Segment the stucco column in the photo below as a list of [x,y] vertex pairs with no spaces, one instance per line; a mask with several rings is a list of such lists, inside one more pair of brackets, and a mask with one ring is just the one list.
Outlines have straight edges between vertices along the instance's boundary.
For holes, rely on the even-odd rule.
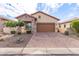
[[32,33],[36,33],[36,23],[33,19],[32,24]]

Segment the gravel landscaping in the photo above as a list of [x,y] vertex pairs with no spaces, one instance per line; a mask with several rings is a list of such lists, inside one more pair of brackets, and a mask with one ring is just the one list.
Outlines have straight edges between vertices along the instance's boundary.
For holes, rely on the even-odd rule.
[[[9,38],[4,39],[6,40],[0,41],[0,46],[1,48],[6,47],[23,47],[27,45],[27,44],[30,40],[32,36],[32,34],[23,34],[19,35],[15,35]],[[21,42],[18,42],[19,38]]]

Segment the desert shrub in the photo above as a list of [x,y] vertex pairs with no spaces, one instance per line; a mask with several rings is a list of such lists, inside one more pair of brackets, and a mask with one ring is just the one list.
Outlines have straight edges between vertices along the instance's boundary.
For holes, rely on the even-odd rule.
[[17,32],[13,30],[12,32],[11,30],[11,34],[15,34]]
[[16,33],[19,35],[21,35],[21,32]]
[[67,31],[64,32],[65,35],[69,35],[69,32]]
[[28,32],[27,30],[27,34],[31,34],[31,33],[30,29]]

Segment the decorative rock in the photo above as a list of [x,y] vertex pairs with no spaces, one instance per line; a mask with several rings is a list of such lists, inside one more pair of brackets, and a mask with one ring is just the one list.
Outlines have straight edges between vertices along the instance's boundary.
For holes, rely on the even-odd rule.
[[4,39],[0,38],[0,41],[4,41]]

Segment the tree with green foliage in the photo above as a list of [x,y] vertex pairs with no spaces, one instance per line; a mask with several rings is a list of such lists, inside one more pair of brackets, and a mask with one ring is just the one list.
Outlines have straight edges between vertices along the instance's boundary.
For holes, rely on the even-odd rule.
[[19,27],[24,26],[24,22],[19,20],[18,21],[17,26],[21,26]]
[[[3,24],[7,27],[17,27],[17,33],[21,33],[21,27],[24,26],[24,22],[20,20],[16,21],[7,21]],[[10,32],[13,34],[15,34],[15,31],[13,30]]]
[[13,21],[7,21],[3,24],[7,27],[16,27],[17,26],[17,22]]
[[24,26],[24,22],[20,20],[19,19],[17,24],[18,28],[17,31],[18,29],[18,34],[21,34],[21,27]]
[[71,27],[75,32],[79,33],[79,19],[77,19],[73,20],[70,24],[71,24]]
[[24,26],[24,22],[19,20],[20,21],[8,21],[3,24],[7,27],[14,27],[19,26],[21,26],[19,27]]

